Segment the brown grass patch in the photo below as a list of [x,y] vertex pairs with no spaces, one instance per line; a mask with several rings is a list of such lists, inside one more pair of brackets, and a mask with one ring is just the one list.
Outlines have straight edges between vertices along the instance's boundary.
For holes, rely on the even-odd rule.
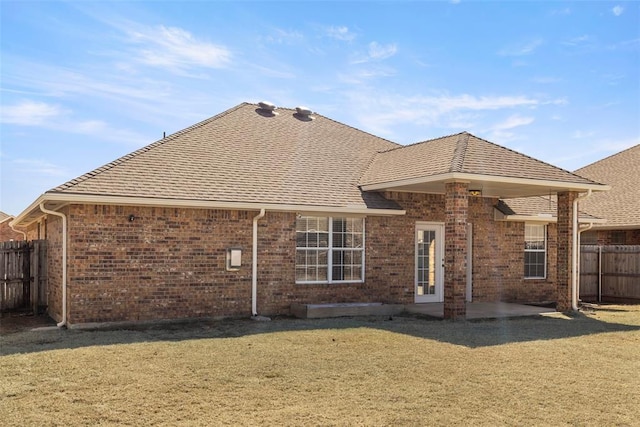
[[308,320],[279,319],[266,323],[239,320],[116,331],[51,331],[10,334],[0,338],[0,422],[9,425],[443,425],[634,425],[640,416],[640,306],[609,306],[569,318],[531,318],[474,322],[431,321],[412,317]]

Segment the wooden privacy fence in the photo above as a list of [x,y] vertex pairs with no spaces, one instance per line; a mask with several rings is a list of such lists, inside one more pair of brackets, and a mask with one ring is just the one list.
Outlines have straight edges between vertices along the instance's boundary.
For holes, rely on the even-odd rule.
[[590,245],[582,245],[580,255],[580,297],[583,301],[600,302],[625,302],[640,303],[640,246],[626,245],[595,246]]
[[35,240],[33,241],[13,241],[0,243],[0,278],[2,282],[0,290],[0,312],[28,309],[35,314],[39,313],[39,308],[47,305],[46,286],[47,282],[46,269],[46,240]]

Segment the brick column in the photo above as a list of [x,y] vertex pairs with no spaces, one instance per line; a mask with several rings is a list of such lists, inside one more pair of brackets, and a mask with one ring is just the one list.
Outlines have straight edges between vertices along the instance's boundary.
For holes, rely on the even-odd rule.
[[466,315],[465,299],[466,287],[467,224],[468,204],[468,182],[450,182],[445,184],[445,266],[444,289],[444,319],[464,319]]
[[557,212],[557,293],[557,311],[564,312],[572,311],[572,255],[573,249],[572,245],[573,233],[573,203],[578,194],[575,192],[563,192],[558,193]]

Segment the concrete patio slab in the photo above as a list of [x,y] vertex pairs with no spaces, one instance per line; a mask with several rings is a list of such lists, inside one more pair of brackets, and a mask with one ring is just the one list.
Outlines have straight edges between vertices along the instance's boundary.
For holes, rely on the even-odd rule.
[[[474,302],[466,304],[466,319],[487,319],[517,317],[542,315],[546,313],[553,313],[557,311],[553,308],[502,302]],[[423,304],[410,304],[405,306],[405,311],[409,313],[417,314],[439,318],[444,318],[444,303],[425,303]]]

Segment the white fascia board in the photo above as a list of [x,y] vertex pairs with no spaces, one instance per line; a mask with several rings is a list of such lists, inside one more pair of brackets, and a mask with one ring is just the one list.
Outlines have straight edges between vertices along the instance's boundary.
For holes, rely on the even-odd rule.
[[591,229],[594,230],[608,231],[615,230],[631,230],[640,229],[640,224],[636,225],[616,225],[610,224],[612,225],[596,225]]
[[[543,215],[506,215],[494,208],[494,221],[521,222],[528,222],[551,223],[557,223],[557,217],[553,216]],[[583,224],[602,224],[606,223],[606,219],[594,218],[590,218],[580,217],[579,222]]]
[[441,174],[425,177],[413,178],[387,182],[362,185],[361,188],[363,191],[390,190],[394,187],[398,187],[421,184],[450,181],[481,181],[510,184],[555,188],[559,190],[582,191],[592,190],[593,191],[607,191],[611,189],[610,185],[598,184],[574,183],[561,181],[545,180],[540,180],[525,178],[519,178],[452,172],[450,173]]
[[[44,194],[40,196],[30,205],[22,212],[17,216],[9,223],[11,227],[20,226],[26,226],[30,225],[34,221],[28,222],[30,223],[21,224],[25,217],[31,213],[35,211],[40,211],[39,207],[41,202],[45,201],[45,196]],[[41,214],[44,215],[44,213]]]
[[264,209],[268,211],[330,213],[379,216],[385,216],[406,215],[406,210],[378,209],[370,209],[357,206],[349,207],[316,206],[312,205],[296,205],[265,203],[235,202],[177,199],[167,199],[101,195],[93,195],[58,193],[45,193],[35,201],[11,223],[18,225],[28,215],[39,208],[40,203],[53,202],[68,204],[94,204],[165,207],[176,208],[225,209],[234,210],[257,210]]

